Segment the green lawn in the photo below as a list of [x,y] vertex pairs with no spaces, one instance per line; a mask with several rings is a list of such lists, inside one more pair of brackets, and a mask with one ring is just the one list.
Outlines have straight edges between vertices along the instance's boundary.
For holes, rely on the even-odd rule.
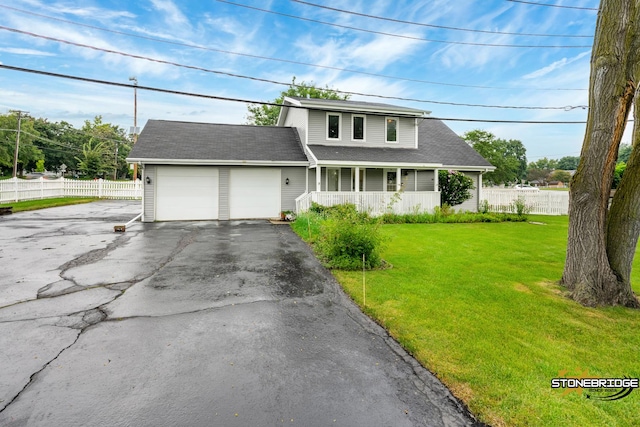
[[52,198],[50,199],[43,199],[8,203],[0,204],[0,207],[13,207],[12,212],[17,213],[17,212],[41,209],[53,207],[77,204],[88,203],[98,199],[92,198]]
[[[573,392],[564,396],[562,391],[550,389],[550,381],[565,369],[569,378],[587,370],[589,375],[601,377],[640,377],[640,311],[620,308],[585,308],[565,298],[557,282],[561,278],[566,246],[568,217],[530,216],[531,221],[547,223],[543,226],[527,223],[427,224],[385,225],[382,230],[390,238],[382,257],[393,265],[391,269],[366,272],[366,313],[378,321],[410,352],[425,366],[434,373],[483,421],[495,426],[638,426],[640,409],[640,389],[623,399],[615,401],[595,401]],[[362,272],[333,271],[336,277],[356,302],[362,306]],[[635,268],[634,290],[640,293],[640,261]]]

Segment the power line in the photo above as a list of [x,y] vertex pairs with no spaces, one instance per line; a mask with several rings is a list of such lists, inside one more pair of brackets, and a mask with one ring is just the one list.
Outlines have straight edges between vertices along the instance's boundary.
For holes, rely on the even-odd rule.
[[492,34],[521,36],[540,37],[551,37],[574,38],[594,38],[590,35],[567,35],[531,33],[506,32],[502,31],[481,30],[455,27],[446,26],[409,21],[391,18],[345,10],[300,0],[291,0],[291,1],[309,6],[357,16],[380,20],[391,22],[418,26],[432,28],[466,32]]
[[522,0],[506,0],[517,3],[529,4],[539,6],[550,7],[581,10],[597,11],[600,9],[596,8],[583,7],[573,6],[569,6],[554,4],[548,4]]
[[[189,65],[133,54],[123,52],[74,42],[57,38],[37,34],[0,25],[0,29],[52,41],[99,51],[152,62],[221,75],[225,75],[231,77],[245,79],[284,86],[305,87],[294,83],[286,83],[268,79],[227,72]],[[535,110],[569,110],[577,108],[587,108],[587,106],[563,106],[559,107],[539,106],[510,106],[498,105],[476,104],[429,100],[373,94],[332,89],[335,92],[344,94],[395,100],[443,105],[448,105],[468,107],[510,109]]]
[[308,63],[300,61],[249,54],[213,48],[199,45],[173,41],[121,31],[111,29],[77,22],[41,14],[0,4],[0,8],[3,8],[34,16],[78,26],[139,39],[171,45],[196,49],[250,58],[291,64],[337,71],[409,82],[441,86],[497,90],[512,90],[517,89],[521,90],[544,91],[585,91],[588,89],[582,88],[553,88],[521,87],[506,87],[452,83],[440,82],[381,74],[364,71],[325,65]]
[[591,48],[591,45],[530,45],[480,43],[472,42],[450,41],[424,38],[420,37],[385,32],[360,28],[312,19],[284,13],[236,3],[226,0],[215,0],[219,2],[235,6],[245,8],[262,12],[315,23],[339,28],[393,37],[420,41],[447,44],[492,47],[523,48],[545,48],[549,49],[562,48]]
[[[281,107],[284,105],[275,103],[237,98],[225,97],[188,92],[145,86],[134,86],[138,89],[168,94],[186,96],[224,101],[271,106]],[[4,69],[35,74],[40,75],[67,79],[125,88],[133,88],[134,85],[123,83],[88,78],[25,68],[12,66],[0,63],[0,69]],[[510,120],[475,119],[453,118],[447,118],[428,116],[422,118],[428,120],[493,123],[535,124],[586,124],[586,121],[532,121]],[[309,107],[300,107],[289,104],[288,108],[298,108],[319,111],[326,111],[326,109]],[[373,115],[378,115],[382,116],[384,114],[367,113]]]

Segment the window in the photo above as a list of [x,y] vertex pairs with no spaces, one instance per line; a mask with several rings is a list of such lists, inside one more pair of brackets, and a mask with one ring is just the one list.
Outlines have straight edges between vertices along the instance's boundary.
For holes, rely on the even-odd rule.
[[387,117],[385,121],[386,125],[386,142],[398,142],[398,118],[393,118]]
[[365,115],[352,115],[352,140],[357,141],[365,141]]
[[327,139],[338,140],[340,139],[341,125],[341,113],[327,113]]

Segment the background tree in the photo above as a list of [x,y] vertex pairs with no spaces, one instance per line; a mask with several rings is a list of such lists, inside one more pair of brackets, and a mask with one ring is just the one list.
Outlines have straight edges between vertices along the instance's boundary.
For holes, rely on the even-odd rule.
[[621,144],[620,147],[617,160],[618,164],[620,162],[628,163],[632,149],[632,146],[628,144]]
[[550,181],[557,181],[565,183],[569,183],[569,182],[571,178],[571,174],[565,170],[564,170],[559,169],[554,171],[549,175]]
[[[318,98],[338,100],[348,100],[351,95],[338,93],[337,91],[326,86],[323,88],[317,88],[313,82],[307,83],[306,82],[296,83],[296,78],[292,77],[292,82],[286,91],[281,92],[281,95],[270,103],[282,104],[285,96],[292,97],[303,97]],[[249,113],[247,117],[249,124],[264,126],[276,125],[281,107],[275,106],[256,104],[250,104],[247,107]]]
[[576,170],[578,166],[579,160],[580,158],[577,156],[567,156],[563,157],[557,161],[557,169],[566,170]]
[[67,166],[66,171],[77,171],[77,162],[76,157],[81,153],[83,143],[88,140],[81,132],[68,123],[63,121],[59,122],[50,122],[44,118],[39,118],[34,121],[34,127],[38,132],[40,136],[35,142],[45,155],[45,169],[49,171],[58,171],[63,164]]
[[[591,58],[591,73],[589,87],[589,106],[586,130],[578,167],[571,183],[569,214],[569,229],[566,262],[561,282],[571,291],[571,298],[585,305],[621,305],[638,308],[640,304],[633,292],[630,283],[631,269],[640,230],[640,108],[640,97],[637,93],[640,76],[640,2],[636,0],[601,0]],[[632,148],[626,168],[609,209],[609,197],[621,140],[633,104],[634,126],[632,137]]]
[[483,182],[490,185],[508,184],[518,182],[525,178],[527,166],[526,153],[526,149],[521,141],[499,139],[492,133],[482,130],[472,130],[462,135],[463,139],[496,168],[494,171],[483,174]]
[[441,204],[446,204],[450,206],[455,206],[461,204],[472,197],[470,190],[474,189],[473,180],[462,173],[463,172],[455,171],[440,170],[438,177],[438,188],[441,193]]
[[[34,145],[34,141],[38,137],[38,133],[34,128],[34,119],[27,115],[23,115],[21,121],[21,129],[18,160],[18,172],[20,175],[22,170],[31,170],[36,168],[36,161],[44,159],[44,155],[40,149]],[[9,174],[13,169],[18,120],[17,114],[11,112],[10,114],[0,115],[0,167],[4,174]]]
[[532,181],[536,180],[542,183],[545,183],[550,180],[550,176],[553,171],[557,168],[558,164],[556,160],[545,157],[537,161],[529,163],[526,174],[527,180]]
[[[124,130],[118,126],[103,122],[101,116],[96,116],[93,121],[86,120],[80,132],[85,139],[92,139],[100,142],[101,149],[105,158],[103,168],[105,173],[108,172],[111,177],[126,177],[131,173],[125,160],[131,149],[132,143]],[[97,143],[93,142],[92,147],[97,147]]]
[[105,174],[112,168],[112,164],[110,162],[110,155],[106,141],[98,142],[93,138],[83,145],[81,156],[77,157],[78,165],[79,170],[88,178],[103,178]]

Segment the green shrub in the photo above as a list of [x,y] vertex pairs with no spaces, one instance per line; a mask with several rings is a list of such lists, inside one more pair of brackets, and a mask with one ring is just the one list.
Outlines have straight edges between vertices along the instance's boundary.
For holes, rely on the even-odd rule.
[[441,170],[438,174],[438,186],[441,193],[441,202],[444,207],[444,205],[455,206],[461,204],[472,197],[470,190],[474,189],[473,180],[467,176],[462,172],[450,170],[449,171]]
[[327,267],[348,270],[362,269],[363,265],[363,253],[365,258],[364,267],[369,269],[378,267],[381,263],[380,252],[382,241],[380,230],[380,221],[369,217],[367,213],[358,213],[354,205],[336,205],[330,209],[328,217],[320,225],[320,235],[316,242],[316,250]]

